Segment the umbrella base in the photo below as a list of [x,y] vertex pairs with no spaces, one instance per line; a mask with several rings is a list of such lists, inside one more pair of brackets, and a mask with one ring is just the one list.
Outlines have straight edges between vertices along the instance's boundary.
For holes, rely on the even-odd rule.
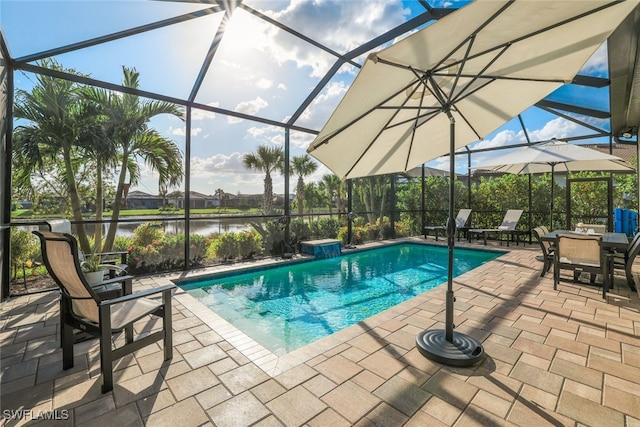
[[447,341],[445,337],[445,330],[438,330],[427,330],[419,333],[416,340],[417,347],[420,353],[427,358],[436,362],[451,366],[460,367],[467,367],[475,364],[484,359],[485,353],[481,344],[473,338],[464,334],[453,332],[453,342]]

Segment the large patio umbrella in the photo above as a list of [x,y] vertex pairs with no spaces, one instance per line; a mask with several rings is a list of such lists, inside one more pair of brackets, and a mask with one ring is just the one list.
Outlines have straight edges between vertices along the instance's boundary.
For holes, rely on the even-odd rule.
[[[387,48],[369,55],[349,90],[307,151],[342,179],[404,171],[445,154],[450,154],[450,176],[455,174],[455,150],[484,137],[565,83],[570,82],[583,65],[619,24],[638,5],[638,0],[618,2],[604,1],[574,1],[493,0],[473,2]],[[465,366],[477,363],[485,355],[481,344],[471,337],[453,331],[453,296],[452,281],[455,221],[454,214],[454,180],[450,180],[448,243],[449,253],[445,329],[422,331],[417,338],[418,349],[428,358],[451,365]]]
[[509,153],[494,158],[480,165],[472,166],[472,169],[517,174],[528,174],[551,173],[551,188],[550,221],[553,229],[554,189],[554,172],[600,171],[605,172],[634,172],[635,168],[628,162],[618,157],[596,150],[554,139],[517,149]]

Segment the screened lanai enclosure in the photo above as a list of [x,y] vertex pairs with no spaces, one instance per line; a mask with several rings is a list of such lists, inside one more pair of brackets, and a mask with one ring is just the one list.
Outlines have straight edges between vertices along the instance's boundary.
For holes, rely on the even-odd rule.
[[[636,174],[616,175],[595,171],[564,175],[519,176],[471,173],[472,167],[508,150],[555,138],[601,150],[637,164],[637,132],[640,121],[640,80],[636,67],[640,29],[640,10],[631,13],[586,63],[574,79],[527,108],[485,138],[457,150],[455,176],[448,176],[448,155],[406,166],[410,172],[344,179],[306,153],[309,146],[343,98],[368,56],[462,9],[469,1],[442,0],[268,1],[165,0],[63,1],[0,0],[0,67],[2,143],[0,150],[0,260],[2,296],[30,290],[30,279],[44,274],[31,230],[46,227],[49,219],[67,218],[83,250],[123,251],[132,274],[146,274],[297,252],[300,241],[318,238],[340,239],[345,244],[420,234],[426,224],[444,224],[448,215],[449,179],[455,179],[456,208],[473,208],[473,226],[490,227],[498,223],[507,209],[523,208],[523,232],[553,219],[558,227],[573,227],[577,222],[602,223],[613,230],[617,214],[631,216],[638,211],[638,187]],[[546,2],[538,2],[538,14],[551,13]],[[550,185],[555,185],[553,211],[550,216]],[[603,9],[617,2],[591,1]]]

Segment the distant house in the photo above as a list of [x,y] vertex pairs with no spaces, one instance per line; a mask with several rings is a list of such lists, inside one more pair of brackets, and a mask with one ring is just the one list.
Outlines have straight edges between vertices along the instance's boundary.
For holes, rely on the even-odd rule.
[[[205,195],[205,194],[194,191],[189,192],[190,200],[189,205],[191,209],[198,209],[215,207],[219,206],[220,202],[218,196]],[[174,205],[176,207],[180,209],[184,209],[185,205],[185,200],[183,196],[178,198],[173,198],[170,200]]]
[[158,195],[153,195],[137,190],[133,190],[128,193],[126,200],[126,206],[130,209],[157,209],[163,206],[164,199]]

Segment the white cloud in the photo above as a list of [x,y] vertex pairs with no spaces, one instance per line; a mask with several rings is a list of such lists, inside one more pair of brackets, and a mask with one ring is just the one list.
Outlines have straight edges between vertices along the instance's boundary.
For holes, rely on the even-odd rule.
[[322,127],[346,92],[348,88],[343,82],[330,82],[325,88],[319,96],[317,96],[299,118],[298,123],[303,126],[318,129]]
[[[347,52],[370,40],[405,21],[409,11],[403,7],[402,2],[398,0],[372,0],[364,4],[356,1],[320,0],[312,2],[292,0],[286,9],[275,12],[266,12],[276,19],[340,53]],[[292,37],[284,32],[271,28],[268,34],[274,43],[265,46],[278,62],[293,61],[300,68],[307,66],[312,68],[311,77],[321,77],[337,59],[333,56],[315,49],[309,49],[307,43],[297,39],[292,44]],[[332,23],[329,31],[326,23]]]
[[[255,115],[261,110],[267,107],[268,105],[267,101],[258,96],[254,100],[240,102],[235,108],[234,111],[245,114],[251,115]],[[234,117],[228,116],[228,123],[237,123],[243,120]]]
[[193,157],[190,163],[192,176],[204,177],[221,172],[232,173],[246,173],[247,171],[242,162],[245,153],[234,152],[228,155],[224,154],[216,154],[207,158]]
[[273,84],[271,80],[265,78],[261,78],[256,81],[255,86],[261,89],[268,89],[273,86],[271,85]]
[[556,118],[546,123],[542,129],[529,132],[532,141],[545,141],[554,138],[561,139],[582,134],[584,134],[584,128],[576,123],[560,118]]
[[592,56],[585,64],[580,71],[581,74],[605,76],[608,71],[608,53],[607,44],[605,41],[596,51]]
[[[208,119],[214,119],[216,116],[216,114],[212,112],[205,110],[194,108],[193,107],[191,117],[192,121],[198,121]],[[208,106],[215,107],[219,107],[219,103],[217,102],[212,102],[207,104]]]
[[[183,127],[179,128],[177,128],[169,127],[169,133],[176,136],[182,136],[182,137],[186,136],[186,126]],[[198,135],[202,132],[202,128],[196,128],[192,127],[191,130],[191,134],[192,136],[196,136]]]

